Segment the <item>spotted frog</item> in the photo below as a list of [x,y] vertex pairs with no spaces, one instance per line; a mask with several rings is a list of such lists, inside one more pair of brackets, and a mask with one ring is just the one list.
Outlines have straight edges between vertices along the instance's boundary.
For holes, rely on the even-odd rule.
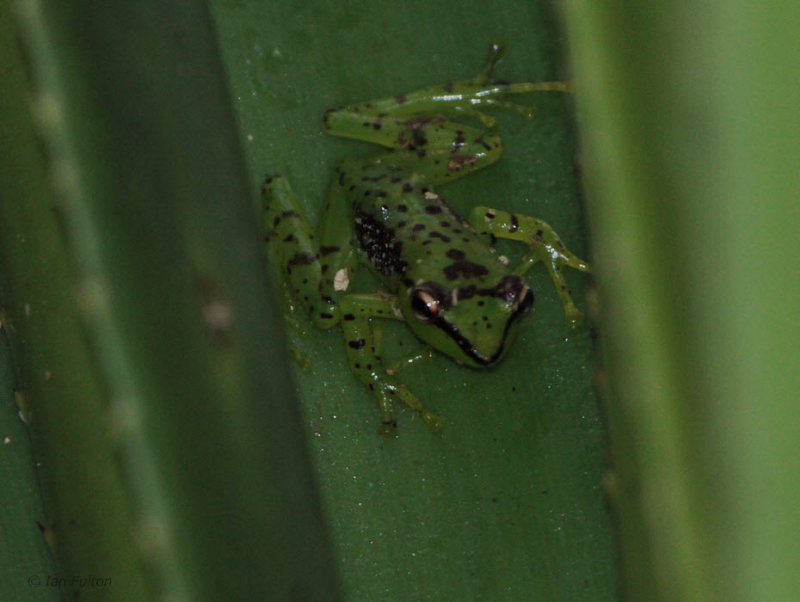
[[[372,142],[389,149],[361,158],[347,160],[338,167],[315,234],[301,214],[288,180],[282,176],[268,178],[263,187],[264,219],[268,249],[291,294],[321,329],[341,324],[350,368],[378,399],[383,434],[395,431],[393,403],[397,398],[417,412],[432,431],[440,428],[443,418],[429,411],[382,361],[374,319],[403,320],[427,345],[470,367],[485,368],[497,363],[509,347],[520,318],[531,309],[535,295],[522,277],[534,263],[543,262],[553,280],[570,324],[578,324],[583,318],[572,299],[561,269],[565,266],[589,272],[588,264],[571,253],[548,224],[539,219],[486,207],[475,207],[466,220],[444,201],[435,188],[496,162],[503,151],[501,138],[488,132],[495,120],[478,109],[488,107],[526,112],[525,108],[507,101],[509,96],[543,91],[567,92],[564,82],[510,83],[492,80],[492,71],[502,49],[493,44],[486,67],[476,77],[329,111],[324,115],[324,129],[331,135]],[[365,262],[388,290],[365,295],[349,291],[359,261]],[[521,241],[529,247],[523,261],[515,268],[491,246],[497,238]],[[456,114],[476,119],[483,127],[468,126],[449,120]]]

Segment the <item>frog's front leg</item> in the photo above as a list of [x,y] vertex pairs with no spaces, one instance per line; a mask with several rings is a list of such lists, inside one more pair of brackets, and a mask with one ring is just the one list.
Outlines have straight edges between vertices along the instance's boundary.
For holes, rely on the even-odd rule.
[[419,400],[397,381],[386,369],[381,360],[378,341],[371,321],[376,318],[403,319],[395,300],[387,295],[355,295],[346,293],[358,259],[352,248],[352,219],[349,200],[338,178],[331,188],[316,235],[312,233],[306,221],[301,215],[288,180],[279,176],[266,180],[264,187],[264,219],[270,253],[279,267],[292,295],[302,304],[317,327],[328,328],[338,323],[342,325],[349,362],[357,377],[373,392],[379,403],[384,433],[390,433],[396,425],[392,412],[392,400],[400,399],[420,415],[430,430],[439,430],[443,419],[425,409]]
[[371,390],[378,400],[381,414],[382,434],[391,434],[397,426],[392,411],[393,399],[400,399],[422,417],[428,429],[435,431],[440,429],[443,419],[427,410],[417,398],[388,373],[381,359],[379,346],[372,320],[376,318],[403,319],[400,309],[394,298],[384,294],[353,294],[342,297],[340,305],[347,354],[352,369],[360,380]]
[[518,275],[522,275],[535,263],[542,262],[547,269],[563,305],[567,322],[574,327],[582,322],[583,316],[575,304],[561,269],[564,265],[583,272],[590,272],[589,264],[572,253],[564,244],[558,235],[549,224],[537,218],[479,206],[471,210],[469,222],[478,233],[486,236],[519,241],[529,245],[529,250],[520,266],[514,272]]

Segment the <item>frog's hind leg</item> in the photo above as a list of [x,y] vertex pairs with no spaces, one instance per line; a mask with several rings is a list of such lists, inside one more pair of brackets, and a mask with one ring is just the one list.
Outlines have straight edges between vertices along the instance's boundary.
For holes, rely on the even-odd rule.
[[566,82],[556,81],[532,82],[492,81],[493,69],[503,49],[498,45],[492,44],[486,67],[477,75],[468,79],[454,81],[391,97],[387,97],[328,111],[324,118],[325,128],[332,135],[373,142],[391,148],[398,148],[396,142],[382,130],[394,121],[402,121],[414,118],[450,115],[465,115],[479,119],[484,127],[493,127],[495,119],[481,112],[479,108],[496,108],[516,112],[529,118],[532,114],[531,108],[511,102],[509,97],[538,92],[570,92],[570,87]]
[[500,158],[503,148],[501,139],[485,130],[451,121],[450,117],[461,114],[479,118],[486,128],[494,125],[494,119],[478,111],[477,107],[491,107],[515,111],[526,116],[532,115],[530,108],[507,101],[508,96],[544,91],[567,91],[567,86],[562,82],[530,82],[514,83],[490,81],[493,68],[500,54],[500,47],[494,44],[486,67],[475,77],[419,90],[398,96],[379,99],[327,112],[324,118],[324,128],[331,135],[371,142],[393,150],[376,155],[371,159],[378,163],[424,176],[434,185],[454,180],[493,163]]
[[449,121],[442,117],[415,117],[407,119],[383,119],[380,128],[373,129],[371,141],[396,149],[390,152],[382,151],[360,159],[359,165],[371,162],[408,173],[424,176],[430,184],[436,185],[452,181],[493,163],[499,159],[503,151],[502,139],[481,129]]
[[492,107],[517,112],[527,116],[531,115],[530,108],[510,102],[509,97],[537,92],[570,92],[569,83],[558,81],[528,82],[510,82],[492,79],[495,64],[502,53],[502,48],[496,44],[492,44],[485,68],[476,76],[424,88],[396,96],[389,96],[330,111],[325,115],[326,128],[332,135],[369,141],[391,146],[373,138],[370,129],[377,130],[381,129],[383,119],[397,119],[429,115],[459,114],[472,116],[480,120],[485,127],[494,126],[494,118],[479,112],[478,107]]
[[300,211],[294,194],[288,180],[280,175],[266,180],[262,193],[264,228],[268,251],[273,256],[292,295],[308,312],[313,322],[320,328],[329,328],[341,319],[337,300],[347,291],[352,273],[357,263],[352,241],[352,227],[349,204],[338,182],[334,182],[328,196],[316,235],[312,231]]

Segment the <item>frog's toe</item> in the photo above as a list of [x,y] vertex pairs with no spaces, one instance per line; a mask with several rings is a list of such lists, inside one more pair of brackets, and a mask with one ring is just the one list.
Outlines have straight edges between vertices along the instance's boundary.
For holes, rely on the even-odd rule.
[[565,315],[567,323],[570,327],[577,327],[581,325],[584,321],[584,317],[582,313],[578,309],[574,307],[565,311]]
[[397,424],[396,420],[392,419],[384,419],[379,430],[380,436],[385,437],[395,437],[397,434]]
[[425,410],[421,414],[424,421],[429,431],[434,432],[439,432],[442,428],[445,420],[444,417],[437,415]]

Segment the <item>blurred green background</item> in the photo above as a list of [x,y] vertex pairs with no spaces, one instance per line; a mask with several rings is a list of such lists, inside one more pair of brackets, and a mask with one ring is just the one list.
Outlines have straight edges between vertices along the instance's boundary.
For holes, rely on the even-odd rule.
[[[786,1],[755,7],[741,1],[671,4],[507,1],[499,3],[347,2],[329,6],[240,0],[214,3],[22,2],[2,2],[3,74],[0,201],[0,264],[4,378],[0,595],[5,599],[99,599],[606,600],[796,600],[799,593],[796,435],[798,254],[798,8]],[[507,358],[492,371],[470,371],[441,357],[403,373],[407,386],[447,419],[443,433],[433,436],[404,408],[398,409],[399,437],[379,438],[375,402],[348,371],[339,330],[315,331],[304,318],[287,335],[268,289],[257,229],[259,184],[268,173],[289,176],[313,219],[335,164],[371,147],[322,135],[320,118],[325,109],[475,74],[492,40],[507,45],[496,76],[511,80],[572,79],[576,95],[533,95],[534,120],[499,114],[497,129],[508,149],[502,161],[441,191],[462,212],[479,203],[536,215],[552,223],[570,247],[593,260],[596,278],[567,274],[580,305],[594,317],[589,325],[569,331],[545,273],[531,276],[538,301]],[[400,323],[384,328],[391,354],[404,355],[419,345]],[[111,578],[110,583],[46,583],[48,575]],[[356,285],[370,291],[376,283],[365,276]]]

